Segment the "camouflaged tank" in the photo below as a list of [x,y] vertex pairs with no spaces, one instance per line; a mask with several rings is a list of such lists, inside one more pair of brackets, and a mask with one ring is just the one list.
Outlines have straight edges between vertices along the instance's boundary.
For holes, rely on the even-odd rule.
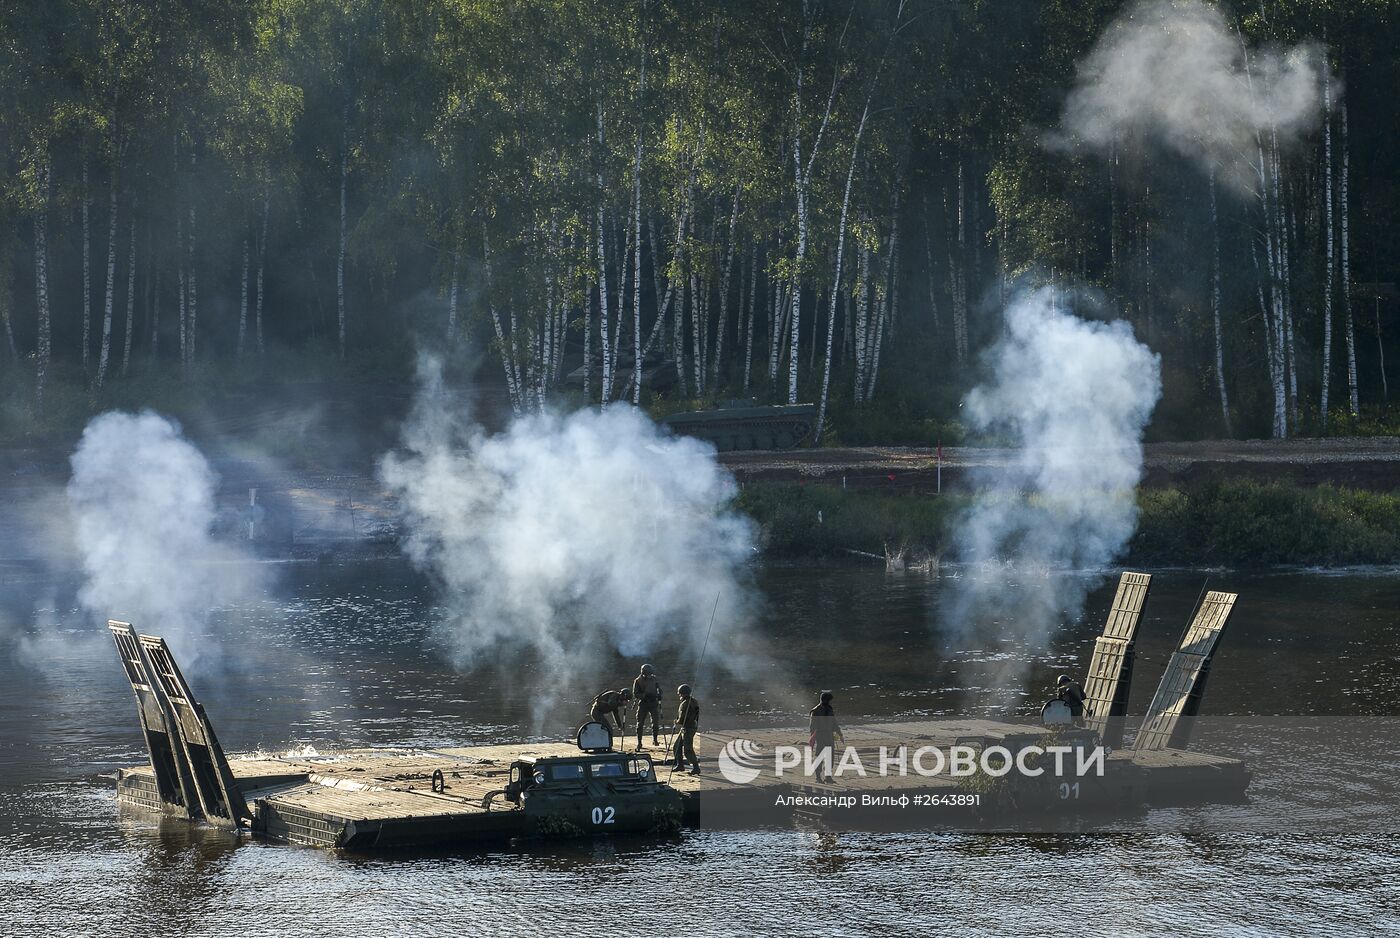
[[731,401],[712,409],[674,414],[662,419],[674,432],[707,440],[722,452],[738,450],[779,450],[796,448],[811,438],[816,422],[816,406],[812,404],[780,405],[760,405],[747,401]]

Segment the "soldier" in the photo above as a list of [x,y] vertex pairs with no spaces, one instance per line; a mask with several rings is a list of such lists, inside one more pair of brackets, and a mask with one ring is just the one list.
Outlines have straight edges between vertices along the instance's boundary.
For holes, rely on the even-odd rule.
[[675,725],[678,729],[673,749],[674,762],[673,769],[678,770],[684,769],[687,759],[691,765],[690,774],[700,774],[700,768],[694,747],[694,738],[698,728],[700,705],[693,697],[690,685],[682,683],[677,690],[680,700]]
[[633,681],[632,694],[637,701],[636,709],[637,749],[642,750],[642,736],[646,717],[651,716],[653,745],[659,745],[660,708],[659,703],[662,696],[661,684],[651,664],[643,664],[639,676]]
[[1074,725],[1080,727],[1084,725],[1083,718],[1086,711],[1085,703],[1086,697],[1084,690],[1066,674],[1061,674],[1057,681],[1057,699],[1065,703],[1069,710]]
[[831,704],[834,697],[832,691],[823,691],[820,696],[820,703],[810,711],[809,726],[810,735],[809,744],[817,765],[817,782],[830,781],[834,758],[834,745],[836,737],[842,735]]
[[611,716],[619,734],[625,733],[625,714],[626,704],[631,700],[631,689],[625,688],[616,691],[610,690],[602,692],[593,700],[590,711],[590,719],[601,723],[611,731],[614,727],[607,717]]

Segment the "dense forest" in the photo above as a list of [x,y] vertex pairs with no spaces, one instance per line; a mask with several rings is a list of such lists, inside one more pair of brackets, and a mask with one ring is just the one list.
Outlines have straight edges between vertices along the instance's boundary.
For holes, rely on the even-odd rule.
[[[659,413],[732,398],[820,404],[823,442],[922,442],[957,433],[957,409],[1010,294],[1031,281],[1094,289],[1085,314],[1126,318],[1163,360],[1164,397],[1152,432],[1160,437],[1273,436],[1375,429],[1390,424],[1386,355],[1396,341],[1400,168],[1397,152],[1397,3],[1381,0],[1126,4],[1112,0],[781,0],[338,0],[5,0],[0,18],[0,209],[1,419],[19,433],[38,432],[100,407],[313,376],[393,383],[410,380],[416,350],[440,349],[504,390],[514,410],[629,400]],[[1231,35],[1230,66],[1252,102],[1308,58],[1321,87],[1314,112],[1279,118],[1234,147],[1131,130],[1094,140],[1094,124],[1069,121],[1097,55],[1109,80],[1133,46],[1103,53],[1102,37],[1144,21],[1190,45],[1204,16]],[[1178,90],[1107,87],[1110,104]]]

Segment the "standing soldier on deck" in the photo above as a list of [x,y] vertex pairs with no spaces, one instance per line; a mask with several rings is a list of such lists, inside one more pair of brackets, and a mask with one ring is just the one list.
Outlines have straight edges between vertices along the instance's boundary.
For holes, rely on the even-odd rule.
[[817,766],[817,782],[831,781],[834,762],[834,746],[836,737],[841,734],[832,703],[834,696],[831,691],[822,691],[819,704],[810,711],[809,732],[810,730],[809,744],[813,758]]
[[643,664],[639,675],[633,682],[632,695],[637,702],[636,709],[637,749],[641,750],[645,717],[650,716],[652,725],[653,745],[659,745],[660,710],[659,705],[662,694],[661,684],[651,664]]
[[690,774],[700,775],[700,768],[694,747],[694,738],[698,729],[700,705],[693,697],[690,685],[682,683],[677,690],[680,701],[675,725],[678,729],[673,751],[674,759],[673,768],[677,770],[684,769],[687,759],[691,765]]
[[[619,735],[626,733],[625,716],[626,705],[631,697],[631,692],[627,687],[616,691],[612,690],[604,691],[594,698],[590,710],[590,719],[601,723],[611,731],[615,723]],[[609,722],[608,716],[613,719]]]

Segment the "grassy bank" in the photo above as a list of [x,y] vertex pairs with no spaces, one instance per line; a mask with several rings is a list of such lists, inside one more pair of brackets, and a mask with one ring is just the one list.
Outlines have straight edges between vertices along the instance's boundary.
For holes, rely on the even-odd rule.
[[[1332,565],[1400,563],[1400,494],[1240,480],[1183,489],[1141,490],[1138,495],[1139,524],[1126,561],[1146,565],[1213,565],[1248,566],[1283,564]],[[968,502],[968,496],[946,495],[938,498],[882,494],[820,486],[750,484],[741,494],[739,505],[762,525],[765,548],[770,556],[797,557],[835,556],[851,549],[880,554],[887,543],[937,553],[949,543],[957,514]]]

